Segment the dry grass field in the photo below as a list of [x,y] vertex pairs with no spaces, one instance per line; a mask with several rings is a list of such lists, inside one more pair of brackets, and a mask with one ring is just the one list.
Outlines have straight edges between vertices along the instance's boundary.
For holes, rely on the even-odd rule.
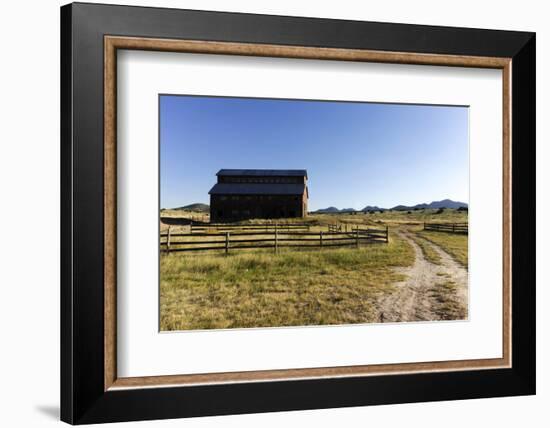
[[[467,211],[446,210],[438,214],[435,209],[406,212],[390,212],[367,214],[314,214],[295,222],[308,222],[312,231],[324,228],[329,224],[358,225],[378,227],[390,226],[390,243],[365,244],[359,247],[331,248],[281,249],[278,254],[266,249],[240,250],[225,255],[222,251],[161,254],[160,264],[161,278],[160,284],[161,330],[217,329],[232,328],[319,325],[403,321],[464,319],[467,315],[467,274],[463,266],[467,266],[467,235],[421,230],[423,222],[467,222]],[[200,213],[163,212],[162,216],[189,218]],[[173,231],[188,231],[189,225],[170,225]],[[242,224],[252,224],[260,222],[252,220]],[[167,225],[161,223],[161,230],[167,230]]]
[[[422,210],[400,211],[389,211],[368,213],[350,214],[343,213],[337,214],[312,213],[305,218],[285,219],[279,220],[279,223],[310,223],[312,226],[317,225],[338,224],[361,225],[373,226],[388,225],[392,226],[413,225],[421,225],[425,222],[442,223],[463,223],[468,221],[468,212],[451,209],[446,209],[441,212],[435,209],[424,209]],[[165,217],[187,221],[204,222],[209,223],[209,215],[203,212],[195,211],[172,210],[168,209],[161,211],[161,217]],[[238,222],[241,224],[250,224],[265,223],[267,220],[259,219],[255,219]],[[161,231],[168,229],[168,223],[161,223]]]
[[403,239],[396,237],[388,244],[374,244],[355,249],[327,249],[289,250],[276,254],[259,250],[230,254],[169,254],[161,256],[161,330],[312,325],[359,323],[379,321],[376,317],[376,303],[381,295],[392,291],[392,284],[404,278],[392,268],[411,265],[414,259],[413,250]]
[[468,235],[431,231],[420,230],[416,233],[421,237],[440,247],[451,256],[466,269],[468,268]]
[[[468,211],[460,211],[453,209],[445,209],[441,212],[436,209],[419,209],[421,210],[401,211],[394,210],[381,213],[377,211],[373,213],[360,215],[360,217],[366,217],[367,221],[375,222],[379,221],[390,224],[421,224],[425,222],[442,223],[460,223],[468,221]],[[341,216],[344,218],[347,216],[343,215]]]
[[437,265],[441,265],[441,258],[437,251],[434,248],[425,238],[418,234],[410,235],[410,236],[414,241],[420,248],[424,256],[427,260],[433,264]]

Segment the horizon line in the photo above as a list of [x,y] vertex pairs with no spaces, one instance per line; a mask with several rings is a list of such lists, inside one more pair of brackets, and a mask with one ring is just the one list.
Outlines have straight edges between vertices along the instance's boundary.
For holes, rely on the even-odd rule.
[[[333,205],[330,205],[323,208],[319,208],[315,210],[308,210],[311,211],[315,211],[322,210],[330,208],[335,208],[339,210],[348,210],[352,209],[356,211],[363,211],[367,207],[374,207],[378,209],[390,210],[400,206],[409,207],[414,207],[418,205],[424,204],[428,205],[435,202],[450,201],[455,203],[459,203],[464,204],[469,207],[469,202],[465,202],[449,198],[445,198],[441,199],[434,199],[429,202],[423,202],[412,204],[399,203],[390,207],[383,207],[376,204],[367,204],[362,208],[358,209],[354,207],[350,206],[344,206],[344,208],[339,208]],[[211,206],[206,202],[192,202],[190,203],[181,205],[173,207],[160,207],[160,209],[172,209],[184,207],[191,205],[200,204]]]

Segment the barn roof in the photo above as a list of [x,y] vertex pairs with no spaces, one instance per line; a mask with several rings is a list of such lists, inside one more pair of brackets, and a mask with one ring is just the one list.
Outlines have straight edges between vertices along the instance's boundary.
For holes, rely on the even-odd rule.
[[256,183],[216,183],[209,192],[209,194],[218,195],[222,194],[225,195],[302,195],[305,190],[305,184],[275,183],[268,183],[264,184]]
[[307,170],[303,169],[220,169],[216,175],[219,176],[305,176],[307,179]]

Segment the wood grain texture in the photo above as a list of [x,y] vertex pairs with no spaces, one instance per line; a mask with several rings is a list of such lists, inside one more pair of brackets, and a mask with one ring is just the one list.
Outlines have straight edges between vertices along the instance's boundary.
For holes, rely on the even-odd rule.
[[341,49],[317,47],[288,46],[278,45],[241,43],[204,41],[144,38],[107,36],[105,40],[106,44],[110,44],[116,49],[123,49],[213,54],[308,59],[315,59],[345,61],[372,62],[404,64],[436,65],[485,68],[504,68],[508,63],[510,59],[498,57],[485,57],[450,55],[443,55],[397,52],[389,52],[355,49]]
[[165,387],[179,385],[193,385],[218,384],[240,382],[252,382],[282,380],[295,380],[311,378],[326,378],[357,377],[379,375],[405,374],[412,373],[451,371],[460,371],[476,369],[494,369],[507,367],[506,363],[503,358],[498,359],[487,359],[434,362],[350,366],[294,369],[235,372],[161,376],[117,378],[110,389],[122,389],[144,387]]
[[506,362],[508,367],[512,367],[512,303],[511,299],[512,291],[512,176],[512,166],[511,162],[512,150],[512,132],[511,128],[512,108],[512,93],[511,89],[512,79],[512,66],[510,60],[504,67],[502,72],[503,90],[503,219],[503,328],[503,357]]
[[[105,336],[104,344],[105,390],[133,388],[159,387],[242,382],[252,382],[278,380],[292,380],[312,378],[353,377],[427,372],[454,371],[511,367],[511,176],[511,62],[510,58],[425,54],[344,49],[186,40],[180,40],[106,36],[104,40],[104,108],[104,204],[105,223],[104,266],[104,314]],[[140,377],[118,378],[116,372],[116,50],[125,49],[193,53],[254,56],[409,64],[488,68],[503,69],[503,330],[503,358],[451,361],[294,369]]]
[[116,189],[117,185],[116,130],[116,50],[112,43],[105,43],[104,82],[104,113],[105,117],[104,126],[104,331],[104,387],[106,391],[116,379],[116,249]]

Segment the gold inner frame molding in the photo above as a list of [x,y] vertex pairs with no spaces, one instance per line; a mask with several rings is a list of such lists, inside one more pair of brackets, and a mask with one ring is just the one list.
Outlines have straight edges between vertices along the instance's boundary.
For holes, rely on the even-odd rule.
[[[490,369],[511,367],[511,178],[511,58],[427,54],[362,50],[223,42],[180,40],[112,36],[104,36],[104,387],[105,391],[114,389],[173,386],[190,386],[200,384],[207,384],[346,377],[446,371]],[[117,324],[116,317],[116,257],[117,253],[116,232],[116,204],[117,172],[116,127],[117,49],[251,56],[386,63],[486,68],[501,69],[503,85],[503,160],[503,312],[502,329],[503,341],[502,358],[391,364],[272,370],[121,378],[117,376],[116,339]]]

